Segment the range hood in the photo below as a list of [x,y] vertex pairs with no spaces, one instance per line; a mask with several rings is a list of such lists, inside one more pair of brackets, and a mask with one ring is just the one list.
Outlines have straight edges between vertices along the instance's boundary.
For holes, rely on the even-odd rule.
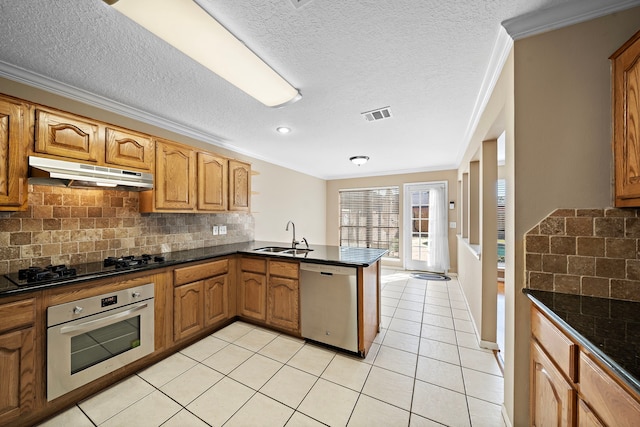
[[29,156],[29,165],[31,169],[29,183],[34,184],[107,189],[118,189],[130,191],[141,191],[153,188],[153,175],[149,173],[119,169],[110,167],[91,165],[41,157]]

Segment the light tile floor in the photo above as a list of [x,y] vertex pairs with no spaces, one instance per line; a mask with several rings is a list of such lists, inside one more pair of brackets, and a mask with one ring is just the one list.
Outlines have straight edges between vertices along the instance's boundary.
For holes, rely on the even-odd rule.
[[382,280],[382,329],[365,360],[242,322],[236,322],[156,364],[85,400],[41,426],[329,426],[504,426],[501,415],[503,396],[503,377],[492,352],[479,348],[459,284],[454,276],[451,281],[425,281],[412,278],[407,271],[384,270]]

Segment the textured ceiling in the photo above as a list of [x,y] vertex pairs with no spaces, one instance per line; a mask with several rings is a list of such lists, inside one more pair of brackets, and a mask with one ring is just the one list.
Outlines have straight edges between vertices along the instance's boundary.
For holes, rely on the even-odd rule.
[[[394,172],[450,169],[457,167],[473,126],[473,117],[503,21],[550,7],[561,7],[572,3],[567,0],[464,0],[378,1],[311,0],[297,9],[290,0],[197,0],[201,5],[302,93],[302,100],[280,109],[267,108],[140,27],[99,0],[0,0],[0,75],[71,93],[117,111],[133,111],[143,120],[168,123],[170,128],[246,154],[322,178],[388,174]],[[392,118],[368,123],[359,113],[390,105]],[[372,160],[360,168],[348,162],[349,156],[368,155]],[[274,130],[279,126],[290,126],[293,132],[283,136]]]

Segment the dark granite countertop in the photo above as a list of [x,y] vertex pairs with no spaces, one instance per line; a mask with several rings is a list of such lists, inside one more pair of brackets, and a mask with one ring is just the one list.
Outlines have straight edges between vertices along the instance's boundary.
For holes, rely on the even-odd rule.
[[[152,262],[147,265],[117,270],[113,267],[104,267],[102,262],[74,265],[78,273],[77,277],[59,279],[45,284],[17,286],[4,276],[0,276],[0,297],[9,296],[46,288],[57,287],[136,272],[145,271],[191,262],[217,258],[237,254],[247,254],[264,257],[274,257],[316,263],[349,266],[359,266],[366,267],[378,261],[388,251],[379,249],[358,248],[317,245],[310,245],[311,253],[293,255],[261,252],[254,252],[254,249],[271,246],[289,247],[290,243],[260,241],[247,242],[158,254],[150,254],[164,256],[164,262]],[[303,244],[297,248],[306,248]]]
[[535,305],[561,325],[576,341],[590,351],[640,395],[640,302],[636,302],[535,290],[525,289],[523,291]]

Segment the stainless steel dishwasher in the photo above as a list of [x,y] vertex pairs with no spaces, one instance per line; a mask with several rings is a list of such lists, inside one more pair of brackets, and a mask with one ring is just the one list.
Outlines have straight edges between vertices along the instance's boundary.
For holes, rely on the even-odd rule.
[[301,332],[303,337],[353,352],[358,352],[357,297],[357,268],[349,267],[307,263],[302,262],[300,266],[301,318]]

